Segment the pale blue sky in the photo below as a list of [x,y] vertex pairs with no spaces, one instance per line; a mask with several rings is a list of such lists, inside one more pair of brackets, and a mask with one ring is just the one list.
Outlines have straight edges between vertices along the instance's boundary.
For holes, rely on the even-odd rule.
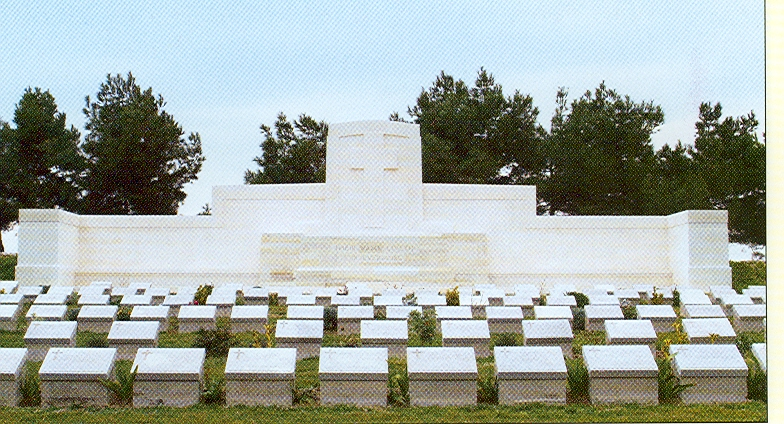
[[[15,105],[27,86],[49,89],[70,123],[84,132],[84,96],[94,95],[108,74],[133,72],[140,85],[164,96],[168,109],[187,132],[200,132],[206,160],[198,181],[185,187],[189,195],[179,213],[193,216],[211,199],[211,186],[241,184],[245,170],[256,166],[251,160],[260,153],[260,123],[271,125],[279,111],[293,118],[302,113],[330,122],[387,118],[391,112],[405,112],[423,88],[429,87],[441,70],[472,83],[480,66],[491,72],[509,96],[516,90],[531,95],[540,112],[540,122],[548,128],[558,86],[567,86],[573,99],[602,82],[637,101],[651,100],[663,107],[666,122],[654,137],[654,144],[692,142],[700,101],[721,101],[726,115],[741,115],[753,110],[765,129],[764,2],[725,1],[635,1],[565,1],[529,2],[511,1],[287,2],[228,1],[150,2],[83,1],[79,2],[5,0],[0,7],[0,120],[11,121]],[[3,235],[8,250],[16,250],[13,232]]]

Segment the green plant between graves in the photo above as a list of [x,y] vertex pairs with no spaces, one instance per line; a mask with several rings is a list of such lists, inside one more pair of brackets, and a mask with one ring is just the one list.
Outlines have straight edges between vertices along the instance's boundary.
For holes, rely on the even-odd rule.
[[212,330],[207,330],[200,328],[196,333],[196,337],[193,344],[193,347],[198,348],[205,348],[207,356],[220,357],[228,356],[229,349],[236,346],[236,339],[229,330],[224,328]]
[[680,297],[680,293],[677,289],[677,288],[673,290],[672,295],[672,306],[675,308],[679,308],[681,305]]
[[116,321],[129,321],[132,310],[132,307],[128,306],[121,306],[118,310],[116,317]]
[[763,402],[767,402],[768,395],[767,390],[767,375],[760,367],[754,359],[750,358],[746,358],[747,368],[748,366],[747,385],[747,398],[750,400],[754,400]]
[[134,389],[133,388],[138,371],[138,364],[132,371],[128,369],[128,372],[121,371],[117,373],[115,380],[98,379],[99,381],[105,388],[111,392],[115,400],[121,405],[127,406],[131,404],[133,400]]
[[212,294],[213,289],[213,285],[200,285],[197,289],[194,298],[194,304],[199,305],[205,305],[207,300],[208,296]]
[[401,407],[409,406],[410,402],[409,389],[409,381],[406,364],[405,360],[398,358],[388,358],[388,367],[390,375],[388,383],[388,391],[387,400],[389,405]]
[[576,403],[589,403],[589,385],[590,383],[588,371],[581,358],[575,358],[573,359],[566,359],[567,373],[567,402]]
[[276,293],[269,293],[268,298],[268,306],[272,307],[275,306],[279,306],[279,301],[278,294]]
[[663,358],[660,358],[656,360],[659,369],[658,380],[658,395],[659,403],[675,403],[679,401],[681,393],[694,385],[692,384],[680,384],[679,380],[674,374],[671,367],[671,361],[672,357],[669,353],[665,353]]
[[438,324],[434,309],[425,309],[422,313],[416,310],[412,311],[409,316],[410,323],[410,327],[424,345],[431,346],[435,341],[437,333]]
[[509,332],[493,334],[491,336],[493,342],[492,345],[493,347],[498,346],[517,346],[521,344],[518,341],[518,334]]
[[19,390],[20,390],[20,406],[25,407],[32,407],[39,406],[41,402],[40,382],[38,374],[41,364],[41,362],[28,362],[25,366],[24,374],[21,379]]
[[498,404],[498,383],[496,375],[489,374],[479,378],[477,382],[477,402],[480,404]]
[[201,394],[201,402],[205,404],[211,405],[213,404],[224,405],[226,401],[226,385],[225,376],[221,375],[218,376],[214,375],[205,376],[205,382],[204,389]]
[[337,319],[337,306],[325,306],[323,311],[324,327],[324,331],[331,332],[337,331],[338,320]]
[[456,286],[453,288],[448,290],[447,289],[445,293],[446,301],[446,305],[449,306],[459,306],[459,288],[460,287]]
[[[85,347],[105,348],[109,346],[108,343],[107,334],[90,332],[84,332],[80,335],[82,335],[81,345]],[[77,334],[77,338],[78,336],[81,334]]]
[[573,296],[575,299],[577,308],[583,308],[590,303],[588,296],[583,293],[574,291],[570,292],[567,292],[566,295],[569,296]]

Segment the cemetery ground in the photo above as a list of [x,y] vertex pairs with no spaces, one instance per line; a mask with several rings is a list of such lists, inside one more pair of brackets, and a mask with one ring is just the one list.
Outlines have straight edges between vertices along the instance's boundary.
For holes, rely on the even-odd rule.
[[[507,406],[497,404],[497,387],[493,378],[494,368],[493,356],[477,359],[479,375],[478,394],[479,405],[469,407],[409,407],[406,400],[407,383],[405,359],[389,359],[389,407],[319,406],[318,358],[297,360],[293,408],[225,406],[224,380],[225,354],[208,354],[204,366],[204,389],[200,405],[184,408],[133,408],[116,405],[105,408],[85,408],[75,405],[70,408],[41,408],[37,376],[41,362],[28,362],[27,376],[33,376],[23,390],[23,407],[0,408],[0,419],[4,422],[157,422],[161,423],[204,422],[253,422],[257,421],[292,422],[573,422],[760,422],[768,420],[767,403],[758,399],[734,404],[707,404],[685,405],[676,401],[666,401],[656,405],[620,404],[593,405],[589,403],[587,374],[580,356],[582,344],[605,344],[605,332],[576,330],[572,347],[575,359],[567,360],[570,386],[566,405],[534,404]],[[765,342],[765,333],[738,333],[738,345],[749,367],[749,382],[750,398],[766,399],[765,375],[754,360],[750,349],[751,343]],[[197,333],[179,334],[173,318],[169,330],[160,333],[158,347],[193,347],[197,340]],[[358,335],[338,335],[336,330],[328,329],[324,334],[322,346],[329,347],[355,346],[361,344]],[[24,347],[24,319],[20,318],[17,331],[0,331],[0,347]],[[266,346],[266,336],[247,332],[235,334],[232,344],[239,347]],[[105,346],[107,334],[78,332],[76,342],[77,347]],[[492,334],[491,345],[522,345],[522,336],[517,333]],[[269,313],[270,325],[286,315],[286,306],[271,306]],[[116,373],[129,373],[132,361],[116,361]],[[412,330],[408,346],[426,346]],[[675,333],[661,333],[657,344],[660,348],[666,339],[675,337]],[[220,340],[214,341],[214,350],[229,349]],[[227,328],[228,320],[220,318],[218,328]],[[441,346],[440,334],[429,344]]]

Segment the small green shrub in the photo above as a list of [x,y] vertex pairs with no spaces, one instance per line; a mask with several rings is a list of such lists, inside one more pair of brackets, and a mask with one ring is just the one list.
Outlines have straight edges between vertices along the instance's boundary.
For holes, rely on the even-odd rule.
[[337,331],[337,306],[325,306],[323,314],[324,324],[324,331]]
[[433,344],[436,338],[438,325],[435,312],[433,309],[426,309],[421,313],[415,310],[411,312],[409,316],[410,322],[410,327],[419,338],[422,343],[428,346]]
[[748,372],[747,381],[747,399],[752,400],[767,402],[768,395],[767,390],[767,376],[756,362],[754,359],[747,359]]
[[43,284],[42,289],[40,294],[47,294],[51,286],[49,285],[44,285]]
[[445,292],[446,302],[447,306],[459,306],[459,289],[456,285],[453,289],[450,289]]
[[630,304],[628,305],[624,305],[621,307],[624,317],[624,319],[637,319],[637,310],[635,306]]
[[279,306],[280,301],[279,303],[278,294],[276,293],[269,293],[268,298],[268,306]]
[[207,356],[220,357],[224,357],[228,355],[230,348],[236,346],[236,339],[229,330],[224,328],[224,329],[209,330],[199,329],[196,334],[196,337],[193,343],[193,347],[198,348],[205,348]]
[[71,293],[67,298],[65,304],[68,306],[73,306],[77,305],[78,300],[79,296],[77,293]]
[[[410,402],[409,389],[409,380],[407,372],[404,365],[401,370],[393,373],[390,377],[388,383],[388,397],[387,395],[388,404],[393,406],[404,407],[408,406]],[[394,359],[389,359],[390,364],[400,360]],[[391,365],[389,368],[392,369]]]
[[226,401],[226,384],[224,376],[213,376],[215,375],[205,377],[205,382],[204,389],[201,394],[201,402],[205,404],[214,404],[223,405]]
[[663,293],[658,292],[656,287],[654,285],[653,289],[653,293],[652,291],[650,299],[650,304],[655,305],[660,305],[665,304],[664,299]]
[[569,292],[565,294],[567,295],[575,297],[577,309],[578,308],[583,308],[590,303],[588,297],[584,293],[578,292]]
[[108,347],[108,342],[107,335],[103,334],[96,333],[90,332],[85,332],[83,341],[84,347],[88,347],[103,348]]
[[77,307],[73,307],[68,309],[65,316],[65,320],[68,321],[76,321],[79,313],[80,312],[80,308],[78,305]]
[[132,310],[132,306],[121,306],[118,310],[115,320],[118,321],[129,321]]
[[386,314],[384,308],[374,308],[374,319],[377,320],[386,320]]
[[495,334],[493,346],[517,346],[518,344],[517,334],[513,333],[500,333],[496,335]]
[[128,405],[132,404],[134,391],[133,390],[134,383],[138,372],[138,364],[132,371],[124,372],[122,371],[118,372],[115,380],[111,380],[99,379],[100,383],[109,390],[114,398],[121,405]]
[[680,293],[677,289],[677,288],[673,290],[672,295],[673,295],[672,300],[672,306],[675,308],[679,308],[681,305],[680,297]]
[[589,399],[589,387],[590,381],[588,372],[581,358],[576,358],[574,359],[566,359],[567,371],[567,401],[572,402],[587,403]]
[[20,406],[27,407],[33,407],[40,406],[41,402],[40,391],[40,383],[38,375],[38,370],[40,366],[40,363],[32,363],[28,362],[26,366],[25,373],[21,380],[20,389]]
[[680,384],[678,379],[672,371],[670,363],[671,356],[669,354],[665,354],[663,359],[657,359],[657,364],[659,369],[658,380],[658,393],[659,403],[677,403],[680,399],[680,394],[689,388],[693,386],[693,384]]
[[477,386],[477,402],[481,404],[498,404],[498,382],[495,375],[490,374],[478,379]]
[[585,312],[584,308],[576,308],[573,312],[573,320],[572,325],[573,331],[585,331]]
[[177,317],[175,316],[169,316],[168,319],[167,333],[172,334],[177,334],[179,331],[179,321]]
[[295,388],[292,393],[292,399],[294,405],[310,405],[318,403],[320,396],[320,390],[318,385],[311,386],[300,388]]
[[213,285],[200,285],[197,290],[194,296],[194,304],[199,305],[205,305],[207,300],[208,296],[212,294],[213,289]]
[[732,272],[732,286],[739,294],[744,289],[751,285],[766,285],[766,261],[730,261],[730,264]]
[[0,281],[15,281],[15,268],[17,264],[17,255],[0,255]]
[[403,298],[403,305],[408,306],[412,306],[417,305],[417,299],[414,293],[407,293]]

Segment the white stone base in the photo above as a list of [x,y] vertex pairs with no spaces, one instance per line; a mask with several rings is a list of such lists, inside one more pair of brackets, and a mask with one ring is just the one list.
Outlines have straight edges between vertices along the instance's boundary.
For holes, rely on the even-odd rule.
[[383,347],[387,348],[388,355],[389,357],[404,358],[406,357],[407,342],[406,340],[402,340],[398,342],[384,341],[362,340],[362,347]]
[[653,326],[656,333],[670,332],[674,331],[673,323],[674,324],[678,318],[649,318]]
[[107,333],[109,332],[114,321],[110,319],[108,320],[95,321],[95,320],[77,320],[77,328],[79,332]]
[[567,383],[567,379],[498,379],[498,396],[499,404],[504,405],[511,405],[525,403],[532,403],[536,402],[562,404],[566,403]]
[[504,320],[488,319],[488,325],[490,333],[513,333],[522,334],[522,324],[520,319],[514,320]]
[[226,380],[226,402],[229,407],[238,405],[255,406],[281,406],[290,407],[293,401],[292,392],[294,385],[294,380]]
[[735,316],[733,320],[733,326],[736,332],[761,332],[767,330],[764,322],[765,317],[741,317]]
[[590,385],[589,392],[591,403],[629,403],[652,404],[658,404],[658,377],[620,377],[612,378],[608,377],[600,378],[594,377],[590,379]]
[[337,324],[338,328],[338,334],[340,335],[361,334],[361,319],[342,319],[338,318]]
[[21,399],[20,388],[23,377],[22,375],[15,380],[0,380],[0,406],[14,407],[18,405]]
[[327,405],[346,404],[360,406],[386,406],[387,402],[387,380],[328,380],[320,382],[321,405]]
[[141,348],[153,348],[157,347],[157,343],[117,343],[109,342],[109,347],[115,348],[117,349],[116,360],[134,360],[138,349]]
[[409,387],[410,402],[411,406],[463,406],[476,405],[477,401],[477,381],[473,380],[410,380]]
[[59,347],[66,348],[71,347],[75,347],[75,340],[70,340],[72,341],[60,343],[50,342],[42,343],[26,342],[26,346],[28,349],[28,354],[27,361],[32,362],[39,362],[43,361],[50,348]]
[[201,389],[201,385],[199,381],[142,381],[136,380],[134,386],[133,407],[154,407],[158,406],[185,407],[194,405],[198,403]]
[[747,377],[736,377],[680,377],[680,384],[694,384],[694,386],[690,387],[681,393],[680,397],[684,404],[707,403],[738,403],[746,401],[747,389]]
[[268,323],[266,319],[257,319],[259,320],[247,321],[239,321],[235,320],[231,322],[231,332],[234,333],[248,332],[253,331],[257,331],[260,333],[265,334],[266,330],[264,326]]
[[479,358],[482,357],[487,357],[491,356],[490,348],[489,347],[490,339],[443,339],[443,347],[473,347],[474,349],[475,357]]
[[107,407],[110,399],[110,392],[98,381],[50,380],[41,380],[40,382],[42,407],[68,407],[73,405]]

